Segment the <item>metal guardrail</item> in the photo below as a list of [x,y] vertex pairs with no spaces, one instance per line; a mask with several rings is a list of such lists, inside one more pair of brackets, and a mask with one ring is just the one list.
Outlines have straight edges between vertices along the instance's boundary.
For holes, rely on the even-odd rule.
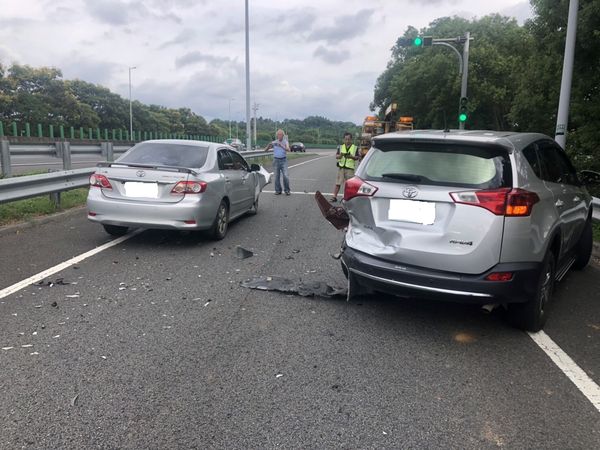
[[592,217],[594,221],[600,222],[600,198],[593,197],[592,203],[593,207],[593,213]]
[[[96,171],[95,167],[72,170],[59,171],[46,174],[14,177],[0,180],[0,204],[50,194],[58,193],[69,190],[89,186],[89,177]],[[245,159],[250,159],[268,156],[272,156],[273,152],[255,151],[242,152]],[[55,201],[60,203],[60,197],[56,196]]]

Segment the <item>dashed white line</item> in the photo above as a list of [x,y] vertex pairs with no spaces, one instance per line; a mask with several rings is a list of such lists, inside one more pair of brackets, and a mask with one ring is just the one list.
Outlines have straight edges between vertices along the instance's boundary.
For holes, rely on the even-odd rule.
[[600,413],[600,387],[575,363],[573,359],[566,354],[545,332],[540,331],[535,333],[528,333],[533,340],[547,355],[554,363],[575,385],[580,391],[592,404]]
[[40,281],[75,264],[76,264],[107,249],[117,245],[129,239],[143,231],[141,228],[109,242],[59,264],[46,270],[21,281],[1,290],[0,291],[0,299],[4,298],[30,285]]

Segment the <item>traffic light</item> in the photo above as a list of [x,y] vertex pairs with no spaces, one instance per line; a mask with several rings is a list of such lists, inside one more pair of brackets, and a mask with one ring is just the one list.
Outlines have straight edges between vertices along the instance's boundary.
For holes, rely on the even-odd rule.
[[433,45],[433,37],[431,36],[424,36],[423,39],[423,45],[424,47],[428,47]]
[[420,36],[418,36],[414,39],[413,44],[418,47],[422,45],[423,43],[423,38]]
[[459,114],[459,122],[463,123],[467,121],[468,117],[468,98],[466,97],[461,97],[460,101]]

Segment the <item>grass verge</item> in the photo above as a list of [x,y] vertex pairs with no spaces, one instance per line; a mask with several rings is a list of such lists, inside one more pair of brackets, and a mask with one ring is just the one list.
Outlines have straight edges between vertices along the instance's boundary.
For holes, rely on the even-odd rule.
[[0,205],[0,226],[26,221],[33,218],[58,212],[84,205],[87,197],[88,188],[79,188],[61,193],[61,205],[58,209],[51,200],[49,196],[42,196],[8,203]]
[[593,235],[593,240],[596,242],[600,243],[600,223],[596,222],[594,222],[592,223]]

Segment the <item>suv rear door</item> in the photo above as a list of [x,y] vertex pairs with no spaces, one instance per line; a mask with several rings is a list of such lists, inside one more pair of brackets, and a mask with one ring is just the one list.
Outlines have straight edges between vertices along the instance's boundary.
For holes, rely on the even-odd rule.
[[542,168],[542,177],[548,189],[552,191],[554,197],[557,214],[560,218],[563,241],[563,250],[568,251],[576,244],[583,229],[587,216],[586,195],[574,169],[563,150],[554,141],[548,140],[537,141],[538,152]]
[[[503,235],[504,215],[492,212],[498,209],[499,198],[512,187],[511,165],[507,150],[500,146],[446,143],[377,142],[357,171],[357,176],[377,190],[371,195],[358,195],[345,203],[351,220],[346,243],[352,248],[389,261],[457,273],[480,274],[499,262]],[[346,197],[356,181],[346,182]]]

